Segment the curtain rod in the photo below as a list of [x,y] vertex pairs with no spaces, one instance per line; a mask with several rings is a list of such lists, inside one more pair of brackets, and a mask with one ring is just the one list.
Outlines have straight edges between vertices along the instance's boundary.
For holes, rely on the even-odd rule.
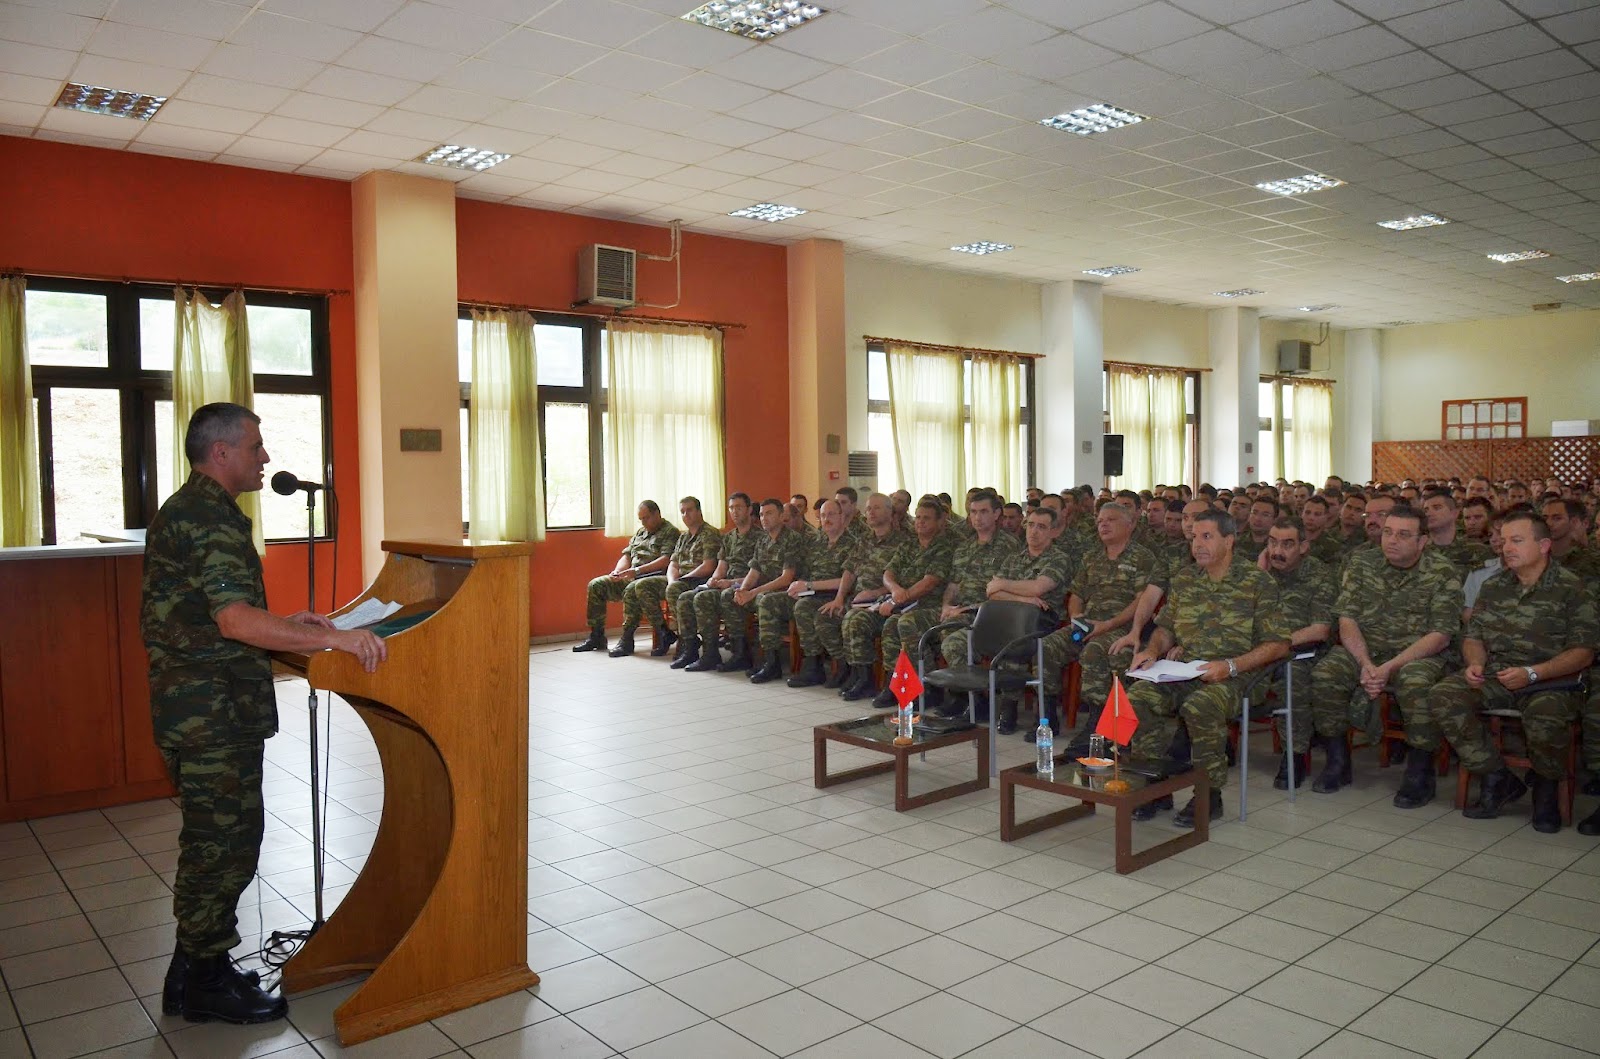
[[864,335],[863,340],[868,343],[892,343],[922,349],[949,352],[988,354],[1023,359],[1042,359],[1042,355],[1005,350],[989,349],[966,346],[956,346]]
[[349,289],[275,287],[239,282],[212,282],[109,275],[85,273],[66,273],[31,270],[24,268],[3,268],[0,272],[6,274],[16,273],[43,278],[122,283],[128,285],[143,285],[205,288],[229,290],[246,289],[262,292],[293,295],[316,296],[349,295]]
[[737,322],[705,321],[636,315],[620,311],[608,311],[586,310],[576,305],[559,309],[542,306],[501,302],[485,302],[462,300],[459,305],[471,309],[500,310],[587,316],[606,319],[696,327],[707,327],[722,330],[747,328],[746,324]]
[[1300,385],[1312,385],[1332,387],[1336,384],[1336,380],[1325,378],[1312,378],[1298,375],[1266,374],[1259,377],[1264,381],[1271,381],[1290,382]]
[[1210,373],[1213,369],[1202,367],[1178,367],[1166,365],[1157,365],[1109,360],[1102,361],[1104,368],[1116,368],[1133,369],[1141,371],[1168,372],[1180,374],[1187,374],[1193,372]]

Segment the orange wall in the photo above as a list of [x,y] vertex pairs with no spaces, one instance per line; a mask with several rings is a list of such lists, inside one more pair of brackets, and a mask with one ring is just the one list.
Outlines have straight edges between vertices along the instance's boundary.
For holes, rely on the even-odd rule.
[[[342,182],[35,140],[0,137],[0,202],[7,204],[0,228],[0,269],[53,274],[349,291],[352,281],[350,187]],[[329,299],[334,483],[345,502],[339,547],[339,598],[346,601],[362,587],[354,394],[354,315],[349,293]],[[267,589],[274,611],[290,612],[304,608],[306,585],[304,545],[271,545],[265,561]],[[333,546],[322,545],[317,554],[318,609],[327,609],[332,583]],[[295,468],[303,477],[316,477],[314,468]],[[270,451],[271,423],[264,424]]]
[[[757,496],[789,494],[789,458],[787,278],[784,247],[687,233],[682,246],[682,301],[675,309],[640,311],[665,317],[746,324],[726,331],[724,345],[728,486]],[[564,309],[576,298],[577,255],[582,244],[599,243],[633,248],[645,253],[666,254],[670,237],[667,229],[462,199],[457,202],[458,295],[462,300]],[[584,587],[588,579],[611,568],[623,542],[596,531],[552,531],[532,555],[531,634],[538,637],[583,629]],[[644,301],[663,303],[673,300],[673,269],[671,263],[639,261],[638,296]],[[701,499],[715,523],[725,499],[705,497]],[[674,511],[677,498],[657,497],[665,511]]]

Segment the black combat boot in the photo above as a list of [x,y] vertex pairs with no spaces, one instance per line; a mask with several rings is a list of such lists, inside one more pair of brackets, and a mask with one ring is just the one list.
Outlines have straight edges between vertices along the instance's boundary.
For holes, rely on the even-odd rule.
[[762,684],[782,677],[783,669],[780,652],[776,649],[762,651],[762,664],[749,675],[750,681],[755,684]]
[[872,706],[879,709],[892,708],[898,707],[898,700],[894,692],[887,685],[872,699]]
[[700,642],[697,636],[689,636],[679,641],[678,651],[676,656],[670,664],[670,669],[684,669],[694,664],[700,658]]
[[1069,760],[1088,755],[1090,738],[1095,732],[1101,710],[1096,708],[1080,715],[1080,724],[1073,736],[1063,749]]
[[1433,751],[1415,747],[1408,747],[1406,767],[1402,782],[1391,802],[1396,808],[1415,809],[1429,804],[1436,795],[1436,782]]
[[750,651],[746,640],[741,637],[730,638],[731,657],[716,667],[719,672],[727,673],[748,670],[751,662]]
[[841,660],[831,660],[823,665],[828,671],[828,675],[822,686],[828,689],[839,689],[844,687],[849,677],[851,667]]
[[1309,752],[1291,755],[1291,752],[1285,752],[1273,784],[1275,789],[1282,790],[1288,790],[1288,772],[1291,756],[1293,757],[1296,789],[1304,785],[1310,765],[1310,756]]
[[[1178,828],[1191,829],[1195,828],[1195,819],[1197,798],[1192,796],[1186,806],[1173,817],[1173,825]],[[1208,827],[1211,822],[1220,822],[1223,810],[1222,792],[1214,788],[1209,791],[1209,806]]]
[[658,630],[657,641],[650,651],[651,657],[660,657],[666,655],[673,645],[679,641],[678,635],[671,630],[661,626]]
[[1561,830],[1562,824],[1558,793],[1558,781],[1534,774],[1532,778],[1532,825],[1537,832],[1548,834],[1556,834]]
[[1017,729],[1018,704],[1015,697],[1007,695],[1003,698],[997,719],[996,730],[997,735],[1006,735],[1013,734]]
[[219,1021],[240,1025],[269,1022],[286,1017],[288,1006],[284,998],[261,991],[257,982],[237,971],[227,955],[189,958],[183,977],[180,1012],[185,1019],[192,1022]]
[[1350,782],[1352,775],[1348,743],[1341,735],[1324,740],[1325,766],[1314,782],[1312,788],[1316,793],[1334,793]]
[[616,658],[631,656],[635,653],[635,646],[634,637],[637,626],[624,626],[617,645],[608,651],[609,657]]
[[801,669],[789,677],[786,683],[790,688],[799,688],[815,686],[824,683],[827,678],[823,666],[821,655],[807,655],[804,660]]
[[[185,980],[188,973],[189,959],[182,949],[176,947],[165,976],[163,991],[162,1010],[164,1015],[175,1016],[182,1014]],[[251,986],[258,986],[260,979],[258,973],[254,971],[240,972],[243,979]]]
[[603,626],[593,626],[587,639],[571,648],[574,653],[578,653],[607,650],[607,642]]
[[1503,767],[1480,778],[1479,803],[1463,808],[1463,816],[1470,819],[1492,819],[1497,818],[1502,807],[1522,796],[1527,790],[1526,784],[1507,768]]
[[1168,794],[1133,808],[1131,815],[1133,820],[1143,822],[1151,820],[1162,811],[1171,811],[1174,806],[1173,796]]
[[1578,823],[1575,827],[1579,834],[1591,837],[1600,836],[1600,809],[1597,809],[1593,814]]
[[700,639],[700,657],[694,662],[685,667],[685,671],[692,672],[702,672],[719,671],[723,659],[714,637],[705,637]]
[[851,665],[847,680],[840,693],[840,697],[846,701],[854,701],[873,696],[877,691],[871,664]]

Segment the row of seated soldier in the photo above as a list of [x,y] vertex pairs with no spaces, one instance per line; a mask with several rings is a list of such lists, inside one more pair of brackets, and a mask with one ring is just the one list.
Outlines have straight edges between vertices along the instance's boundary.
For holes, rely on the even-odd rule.
[[[648,499],[638,506],[639,527],[611,570],[588,583],[588,637],[572,650],[632,656],[640,623],[654,628],[652,653],[684,672],[744,673],[754,685],[784,678],[786,640],[801,660],[787,676],[788,687],[822,687],[883,709],[896,705],[886,680],[902,650],[929,669],[969,662],[970,626],[986,601],[1008,601],[1036,606],[1039,648],[994,661],[1007,671],[1028,671],[1040,656],[1035,712],[1059,730],[1063,712],[1078,719],[1066,755],[1083,755],[1113,683],[1161,659],[1205,661],[1197,679],[1168,683],[1128,680],[1128,699],[1140,722],[1130,752],[1207,769],[1213,818],[1220,818],[1243,692],[1294,715],[1275,786],[1306,782],[1315,745],[1324,757],[1311,789],[1327,795],[1352,782],[1351,747],[1403,741],[1404,769],[1392,802],[1404,810],[1428,805],[1452,753],[1476,787],[1464,817],[1489,820],[1530,790],[1533,827],[1548,834],[1562,828],[1561,793],[1574,794],[1580,751],[1587,795],[1600,792],[1600,547],[1590,543],[1600,484],[1445,479],[1356,486],[1331,476],[1319,491],[1306,482],[1112,492],[1084,486],[1008,502],[992,489],[969,489],[961,517],[953,513],[950,495],[859,494],[848,486],[810,508],[804,495],[755,501],[742,491],[728,497],[726,528],[711,527],[696,497],[679,501],[680,530]],[[1017,732],[1021,694],[1005,694],[992,706],[999,735]],[[923,708],[954,716],[969,706],[929,688]],[[606,607],[620,600],[625,623],[614,647],[606,640]],[[1140,808],[1140,820],[1174,808],[1169,798]],[[1581,834],[1600,834],[1599,810],[1577,825]],[[1193,827],[1193,801],[1172,818],[1178,827]],[[1520,776],[1506,762],[1511,748],[1526,768]]]

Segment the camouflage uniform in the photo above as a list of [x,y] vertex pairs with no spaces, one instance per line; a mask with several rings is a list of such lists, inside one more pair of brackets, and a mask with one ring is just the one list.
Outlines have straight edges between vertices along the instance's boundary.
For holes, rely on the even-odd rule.
[[902,543],[888,567],[897,584],[908,590],[925,577],[932,576],[938,582],[908,610],[902,613],[893,613],[883,619],[881,656],[886,670],[891,669],[903,648],[916,664],[915,654],[918,640],[923,633],[937,623],[941,605],[943,584],[950,576],[955,542],[949,533],[940,533],[925,548],[916,537]]
[[[1150,551],[1130,541],[1116,559],[1109,559],[1103,546],[1089,553],[1078,567],[1068,590],[1083,602],[1082,617],[1090,621],[1103,621],[1117,616],[1157,577],[1156,558]],[[1114,629],[1080,645],[1073,643],[1068,626],[1044,638],[1044,666],[1053,686],[1058,681],[1060,672],[1076,657],[1081,667],[1079,703],[1090,709],[1098,709],[1109,693],[1112,669],[1125,669],[1131,661],[1133,651],[1125,650],[1111,656],[1106,649],[1118,636]]]
[[1442,546],[1431,543],[1427,546],[1454,564],[1463,577],[1471,571],[1480,567],[1487,561],[1495,557],[1492,549],[1485,543],[1471,539],[1458,532],[1450,544]]
[[1519,709],[1531,766],[1540,776],[1554,780],[1564,779],[1571,724],[1578,714],[1579,694],[1574,691],[1546,691],[1517,695],[1504,689],[1493,676],[1502,670],[1534,666],[1572,648],[1592,648],[1600,638],[1600,620],[1592,594],[1577,575],[1552,562],[1532,586],[1524,587],[1511,570],[1502,571],[1486,583],[1466,627],[1465,638],[1481,641],[1487,654],[1484,683],[1475,689],[1458,673],[1439,681],[1427,698],[1432,717],[1469,771],[1482,774],[1498,771],[1504,763],[1487,736],[1478,712],[1487,708]]
[[[1453,640],[1460,627],[1462,593],[1460,572],[1447,560],[1425,547],[1418,562],[1405,571],[1392,566],[1378,549],[1356,549],[1347,561],[1335,607],[1336,618],[1351,618],[1359,628],[1372,660],[1379,665],[1430,632],[1440,632]],[[1360,689],[1360,665],[1347,648],[1336,645],[1312,670],[1311,700],[1316,734],[1325,738],[1343,738],[1349,727],[1367,728],[1373,713],[1372,703]],[[1407,663],[1392,674],[1390,683],[1401,714],[1409,746],[1432,751],[1438,747],[1440,733],[1427,707],[1427,692],[1445,675],[1449,647],[1441,653]]]
[[[1275,581],[1259,569],[1242,569],[1231,564],[1219,582],[1196,564],[1183,569],[1173,580],[1166,603],[1156,621],[1168,631],[1187,659],[1217,661],[1238,657],[1265,643],[1289,640],[1293,630],[1283,610]],[[1229,770],[1225,751],[1229,726],[1236,714],[1245,675],[1210,684],[1198,680],[1161,684],[1139,680],[1129,682],[1128,696],[1140,722],[1132,741],[1132,753],[1143,758],[1164,756],[1175,734],[1176,718],[1181,716],[1188,730],[1195,764],[1207,770],[1214,791],[1225,786]]]
[[1346,549],[1345,542],[1330,530],[1326,530],[1312,542],[1308,555],[1322,562],[1329,568],[1331,574],[1341,565]]
[[[1582,723],[1582,751],[1585,769],[1592,777],[1600,775],[1600,654],[1587,672],[1588,696],[1581,709]],[[1558,559],[1552,554],[1552,559],[1571,572],[1577,574],[1593,598],[1600,604],[1600,549],[1581,544],[1567,552],[1566,556]],[[1590,644],[1595,648],[1600,652],[1600,644]]]
[[[850,607],[839,619],[817,614],[817,631],[819,639],[831,656],[836,643],[847,662],[852,665],[871,665],[875,660],[875,642],[881,633],[884,621],[875,609]],[[884,573],[908,538],[899,529],[893,529],[881,539],[869,533],[850,568],[854,574],[853,595],[868,591],[882,591]]]
[[669,584],[666,578],[652,577],[638,582],[635,592],[638,605],[651,625],[655,625],[661,617],[663,600],[669,615],[677,615],[677,600],[685,590],[695,585],[685,585],[682,577],[706,560],[715,561],[720,545],[720,532],[706,523],[695,534],[680,531],[671,554],[671,563],[677,563],[680,577]]
[[[676,610],[680,635],[686,638],[701,635],[701,629],[705,630],[704,635],[712,642],[717,635],[721,596],[727,589],[702,588],[680,594]],[[723,576],[737,584],[747,575],[758,537],[765,536],[758,523],[752,521],[748,528],[742,532],[735,527],[723,530],[719,542],[718,560],[727,564]]]
[[[601,627],[605,624],[607,602],[620,600],[624,603],[624,626],[630,629],[637,627],[641,618],[640,586],[650,578],[619,581],[606,574],[592,579],[588,585],[586,599],[586,621],[591,628]],[[654,533],[647,532],[642,525],[637,529],[622,550],[632,568],[671,554],[680,535],[676,527],[663,520]]]
[[[1338,589],[1332,571],[1327,565],[1307,554],[1291,574],[1281,576],[1276,570],[1268,572],[1278,586],[1281,604],[1292,631],[1325,622],[1333,624]],[[1291,661],[1293,692],[1293,701],[1289,704],[1293,715],[1294,740],[1292,750],[1300,754],[1308,751],[1314,727],[1311,704],[1311,660]],[[1284,686],[1277,670],[1268,685],[1282,696]]]
[[[755,616],[758,620],[758,642],[762,650],[777,650],[789,619],[792,601],[782,592],[767,593],[742,606],[734,601],[737,586],[714,593],[702,593],[717,600],[718,616],[731,639],[742,639],[745,635],[749,618]],[[803,534],[784,525],[774,538],[763,530],[756,540],[748,569],[757,573],[757,585],[773,580],[789,569],[799,576],[803,571],[801,566],[806,539]],[[776,597],[776,602],[763,612],[759,605],[768,597]],[[708,630],[716,627],[714,621],[704,625]]]
[[[839,625],[838,619],[825,619],[818,614],[819,608],[836,597],[836,590],[819,590],[813,595],[794,600],[793,616],[802,653],[809,657],[827,653],[838,659],[843,659],[843,650],[837,636]],[[837,541],[830,544],[824,532],[811,541],[805,556],[806,580],[813,582],[839,579],[854,562],[862,545],[860,533],[852,533],[848,528]],[[825,624],[830,625],[828,642],[824,642],[820,627]]]
[[[952,602],[956,606],[976,607],[987,599],[987,585],[1000,571],[1008,560],[1022,549],[1015,537],[996,528],[988,544],[980,542],[975,533],[956,547],[952,557],[951,582],[957,587]],[[943,635],[939,650],[948,664],[965,664],[967,657],[968,628],[947,630]],[[969,627],[973,614],[967,614]]]
[[[1029,581],[1044,577],[1055,581],[1055,587],[1040,597],[1048,609],[1040,612],[1049,620],[1056,620],[1065,614],[1065,601],[1066,587],[1070,580],[1066,564],[1069,560],[1057,549],[1048,546],[1041,555],[1034,557],[1025,545],[1006,559],[997,576],[1006,580]],[[1047,695],[1058,694],[1060,689],[1061,666],[1051,667],[1047,661],[1044,674],[1044,688]],[[1019,662],[1007,663],[1006,668],[1015,672],[1031,668]],[[965,643],[961,647],[962,654],[952,661],[964,661]]]
[[192,958],[222,955],[238,944],[236,909],[238,899],[255,874],[265,822],[261,792],[264,740],[277,732],[277,714],[268,652],[222,636],[214,616],[235,602],[266,609],[261,561],[252,544],[252,524],[220,483],[196,471],[163,505],[147,531],[140,626],[148,655],[154,737],[179,796],[183,818],[173,904],[178,947]]

